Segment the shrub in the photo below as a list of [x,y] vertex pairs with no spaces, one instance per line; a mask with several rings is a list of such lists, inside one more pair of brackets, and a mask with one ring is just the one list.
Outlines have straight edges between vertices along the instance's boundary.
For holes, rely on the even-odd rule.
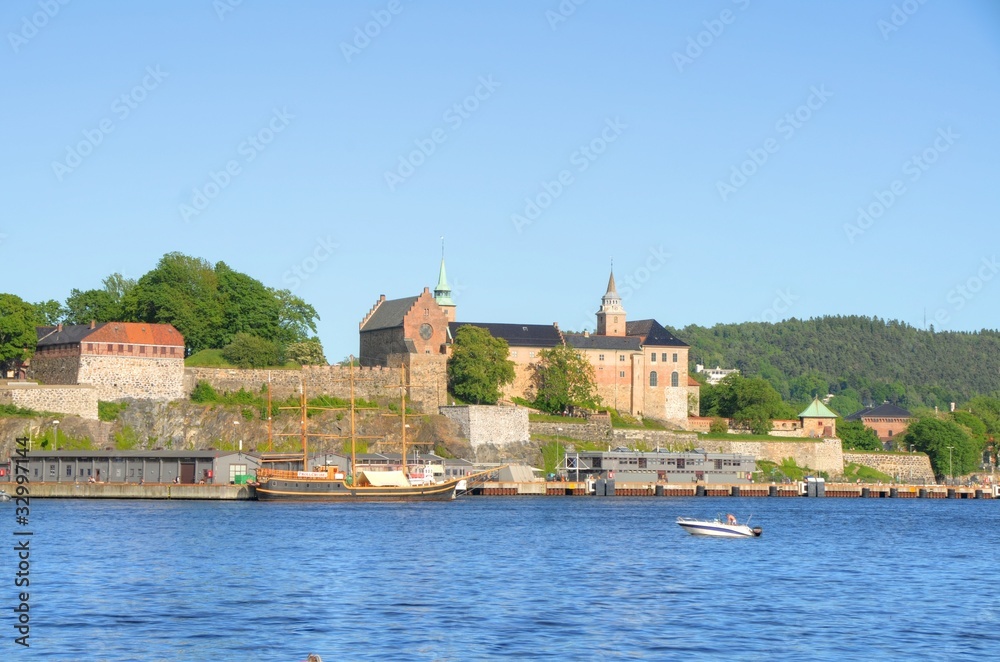
[[710,432],[714,434],[727,434],[729,429],[728,422],[724,418],[716,416],[712,418],[709,429]]
[[106,422],[111,422],[117,420],[119,416],[128,406],[128,402],[118,402],[98,401],[98,410],[99,420]]

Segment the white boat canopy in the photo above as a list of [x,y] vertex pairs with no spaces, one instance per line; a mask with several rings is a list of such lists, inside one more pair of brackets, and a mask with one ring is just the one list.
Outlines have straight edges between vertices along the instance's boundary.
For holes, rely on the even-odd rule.
[[375,487],[410,487],[410,483],[405,474],[401,471],[385,471],[365,470],[360,472],[358,485],[368,484]]

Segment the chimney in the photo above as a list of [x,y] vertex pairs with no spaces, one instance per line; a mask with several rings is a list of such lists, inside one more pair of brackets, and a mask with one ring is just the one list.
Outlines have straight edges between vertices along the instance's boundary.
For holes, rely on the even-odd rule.
[[381,294],[379,300],[380,303],[385,301],[386,300],[386,296],[383,294]]
[[950,410],[951,412],[955,412],[956,408],[956,404],[955,402],[951,402],[950,405]]
[[553,325],[556,330],[558,330],[559,329],[558,322],[553,322]]
[[96,320],[94,320],[92,319],[90,323],[90,329],[92,329],[92,330],[96,328]]
[[62,323],[58,323],[60,324],[57,324],[56,331],[57,333],[61,333],[63,331],[63,327]]

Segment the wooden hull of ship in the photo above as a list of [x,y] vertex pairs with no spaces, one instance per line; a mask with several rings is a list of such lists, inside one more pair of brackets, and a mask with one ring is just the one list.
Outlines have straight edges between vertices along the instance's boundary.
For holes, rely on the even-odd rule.
[[256,486],[256,493],[258,500],[300,500],[336,502],[383,501],[444,501],[453,499],[458,481],[453,480],[437,484],[405,487],[387,486],[382,487],[368,486],[351,487],[340,480],[318,480],[271,478]]

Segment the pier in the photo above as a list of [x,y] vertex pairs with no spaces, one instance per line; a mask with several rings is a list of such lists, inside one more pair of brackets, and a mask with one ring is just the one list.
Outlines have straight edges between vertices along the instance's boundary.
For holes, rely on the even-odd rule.
[[810,490],[805,483],[763,484],[629,483],[597,480],[594,493],[586,481],[551,482],[488,482],[472,490],[470,494],[482,496],[586,496],[699,497],[703,496],[724,497],[894,498],[961,499],[1000,499],[1000,486],[975,485],[971,486],[827,483],[819,495]]

